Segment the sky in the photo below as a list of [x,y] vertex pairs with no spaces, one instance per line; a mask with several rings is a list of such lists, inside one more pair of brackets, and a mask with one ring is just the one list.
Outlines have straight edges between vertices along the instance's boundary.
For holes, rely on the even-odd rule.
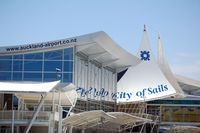
[[200,0],[31,0],[0,0],[0,46],[20,45],[23,44],[57,40],[86,34],[98,31],[104,31],[118,44],[123,48],[132,54],[136,54],[136,53],[141,41],[143,29],[143,25],[146,24],[152,48],[156,56],[157,38],[158,31],[160,33],[162,40],[166,58],[167,58],[171,68],[174,73],[198,80],[200,80]]

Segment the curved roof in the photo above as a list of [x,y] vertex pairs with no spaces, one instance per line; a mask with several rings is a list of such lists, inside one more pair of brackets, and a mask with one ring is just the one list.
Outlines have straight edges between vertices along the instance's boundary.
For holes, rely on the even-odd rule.
[[77,52],[81,52],[87,55],[89,60],[93,60],[94,59],[102,64],[103,67],[108,66],[112,68],[116,68],[118,72],[122,71],[131,66],[134,66],[140,63],[140,60],[135,56],[129,53],[122,48],[109,37],[106,33],[101,31],[102,32],[98,32],[86,35],[86,36],[90,36],[90,39],[86,40],[87,37],[81,37],[85,40],[77,44]]
[[127,113],[121,112],[107,112],[107,113],[101,110],[95,110],[91,111],[88,111],[72,115],[63,119],[63,126],[71,126],[80,128],[84,129],[89,128],[96,127],[98,126],[102,128],[107,129],[115,128],[119,130],[119,127],[125,125],[131,125],[131,126],[135,123],[151,122],[152,120],[136,116]]
[[108,66],[117,70],[118,72],[124,70],[129,67],[137,65],[140,61],[137,57],[129,53],[122,48],[109,37],[104,31],[97,32],[84,35],[70,38],[53,41],[36,43],[31,44],[19,45],[14,46],[0,47],[0,56],[5,55],[29,53],[47,51],[48,51],[76,46],[76,52],[79,53],[83,54],[87,57],[89,61],[94,60],[102,64],[103,68],[104,67]]
[[192,79],[182,76],[178,75],[175,75],[176,79],[178,82],[180,86],[183,90],[185,92],[188,94],[195,96],[200,96],[200,81],[199,81]]

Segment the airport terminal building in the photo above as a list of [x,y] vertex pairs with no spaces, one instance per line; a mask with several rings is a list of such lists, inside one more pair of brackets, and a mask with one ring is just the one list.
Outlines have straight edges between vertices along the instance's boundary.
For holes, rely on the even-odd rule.
[[[75,37],[54,41],[4,47],[0,47],[0,83],[19,83],[23,84],[50,83],[56,81],[60,81],[56,86],[56,91],[50,90],[43,95],[33,90],[27,91],[6,90],[0,92],[0,131],[3,132],[9,131],[21,133],[29,130],[34,133],[39,131],[51,133],[58,132],[77,132],[81,131],[92,132],[99,128],[99,132],[116,132],[120,131],[125,132],[137,131],[140,129],[132,129],[137,126],[144,131],[144,126],[141,125],[155,121],[150,125],[151,129],[145,129],[146,132],[154,132],[154,125],[156,128],[160,126],[156,123],[162,121],[170,126],[170,122],[184,123],[186,118],[187,113],[195,118],[185,121],[196,125],[200,125],[200,101],[198,97],[193,99],[187,98],[185,100],[179,99],[169,99],[153,101],[147,98],[142,101],[141,100],[134,102],[129,101],[122,103],[117,100],[130,98],[129,93],[117,90],[118,81],[122,80],[131,69],[127,70],[128,68],[137,66],[141,63],[141,59],[129,53],[117,45],[105,32],[98,32]],[[183,89],[191,93],[199,89],[200,85],[198,81],[190,81],[186,82],[184,78],[176,78]],[[74,93],[66,94],[69,102],[65,104],[63,92],[60,88],[71,88],[70,84],[74,86],[73,88],[78,96],[71,101],[70,96],[74,96]],[[179,108],[189,109],[189,113],[186,111],[181,113]],[[28,117],[27,111],[32,111],[31,118]],[[182,113],[186,113],[183,121],[181,116]],[[18,118],[19,112],[24,112],[21,117]],[[46,111],[49,115],[42,116]],[[176,97],[174,92],[171,96]],[[59,106],[63,107],[61,112]],[[177,121],[172,118],[177,117]],[[13,110],[19,110],[14,113]],[[168,82],[175,86],[174,83]],[[60,97],[55,100],[56,96]],[[170,116],[175,112],[174,116]],[[130,79],[130,82],[135,82]],[[152,114],[147,116],[147,113]],[[27,118],[22,117],[27,115]],[[147,57],[144,55],[144,59]],[[34,96],[38,94],[40,96]],[[29,128],[26,128],[27,124]]]

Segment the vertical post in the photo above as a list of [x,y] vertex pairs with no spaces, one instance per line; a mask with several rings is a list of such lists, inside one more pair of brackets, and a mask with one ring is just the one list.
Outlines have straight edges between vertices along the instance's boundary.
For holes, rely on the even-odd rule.
[[51,127],[52,129],[51,125],[52,121],[52,116],[50,112],[49,117],[49,122],[48,129],[48,133],[53,133],[53,129],[51,132]]
[[59,118],[58,129],[58,133],[62,133],[62,114],[63,110],[62,112],[61,99],[61,92],[59,90],[59,106],[58,104],[59,108],[58,106],[59,112]]
[[14,118],[15,120],[14,115],[14,110],[12,110],[12,133],[14,133]]
[[55,112],[55,90],[53,90],[52,99],[52,111]]
[[72,133],[73,131],[73,127],[71,125],[69,128],[69,133]]
[[52,99],[52,113],[50,115],[51,119],[50,120],[51,126],[50,124],[51,132],[52,133],[54,133],[55,121],[55,90],[53,90]]
[[84,133],[86,131],[83,129],[81,129],[81,133]]
[[[147,104],[145,100],[146,96],[144,96],[145,109],[146,118],[148,119],[147,108]],[[144,133],[146,133],[147,125],[147,123],[145,123],[144,127],[145,125],[144,129]]]
[[59,106],[59,122],[58,129],[58,133],[62,133],[62,115],[63,109],[62,111],[62,106]]

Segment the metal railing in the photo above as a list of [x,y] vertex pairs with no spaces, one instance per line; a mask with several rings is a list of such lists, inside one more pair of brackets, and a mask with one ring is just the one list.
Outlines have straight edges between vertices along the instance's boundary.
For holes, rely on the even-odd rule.
[[[34,111],[29,111],[13,110],[2,110],[4,111],[0,111],[0,121],[3,120],[12,120],[14,117],[14,120],[28,120],[32,119],[32,118]],[[49,121],[51,113],[52,112],[40,111],[37,116],[36,119],[36,121]]]

